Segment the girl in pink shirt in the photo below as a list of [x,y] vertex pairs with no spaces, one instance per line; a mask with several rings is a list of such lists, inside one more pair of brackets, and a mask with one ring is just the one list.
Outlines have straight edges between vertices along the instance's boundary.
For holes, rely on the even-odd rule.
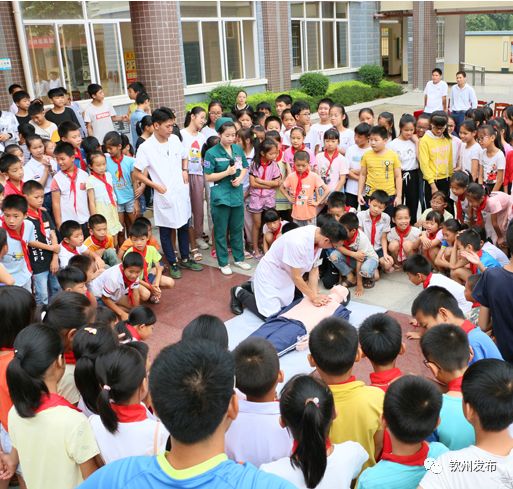
[[297,126],[292,128],[290,132],[290,138],[291,146],[284,151],[283,157],[283,161],[288,164],[289,164],[292,172],[295,171],[294,162],[294,156],[297,151],[304,151],[308,153],[310,165],[310,169],[316,172],[317,170],[317,162],[316,158],[314,154],[310,149],[305,146],[304,142],[306,135],[304,129]]

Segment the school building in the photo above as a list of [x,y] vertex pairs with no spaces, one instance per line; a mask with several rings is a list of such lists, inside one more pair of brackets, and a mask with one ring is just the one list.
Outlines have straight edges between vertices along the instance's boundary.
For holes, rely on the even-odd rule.
[[464,60],[464,13],[513,11],[513,3],[500,1],[465,2],[423,1],[418,2],[209,0],[161,1],[43,1],[0,1],[0,108],[6,108],[11,104],[6,89],[12,82],[24,85],[32,96],[44,98],[49,88],[62,85],[72,92],[75,101],[87,100],[86,86],[94,82],[102,85],[111,104],[122,109],[128,104],[127,85],[137,79],[145,84],[155,106],[166,105],[176,109],[180,121],[186,103],[204,99],[204,94],[219,84],[232,83],[246,87],[248,92],[287,90],[296,84],[301,74],[308,71],[322,71],[334,81],[354,78],[362,64],[382,64],[387,74],[418,87],[423,87],[435,65],[444,66],[447,79],[452,80],[460,62]]

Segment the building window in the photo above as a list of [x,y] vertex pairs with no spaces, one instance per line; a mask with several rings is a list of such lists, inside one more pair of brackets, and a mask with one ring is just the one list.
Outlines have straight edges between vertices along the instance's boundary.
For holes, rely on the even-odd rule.
[[349,45],[348,2],[332,2],[328,1],[314,2],[308,1],[304,2],[291,2],[292,73],[349,67]]
[[107,96],[117,96],[126,94],[128,84],[136,79],[136,71],[128,1],[68,1],[54,2],[24,1],[20,3],[30,63],[32,82],[35,95],[48,104],[47,92],[51,88],[63,86],[71,92],[74,100],[88,99],[87,86],[91,83],[101,83]]
[[438,17],[437,20],[437,51],[436,58],[439,59],[443,59],[444,57],[445,30],[445,20],[442,18]]
[[187,86],[226,81],[250,79],[257,77],[257,61],[255,43],[255,24],[254,1],[195,1],[180,1],[180,9],[186,82]]

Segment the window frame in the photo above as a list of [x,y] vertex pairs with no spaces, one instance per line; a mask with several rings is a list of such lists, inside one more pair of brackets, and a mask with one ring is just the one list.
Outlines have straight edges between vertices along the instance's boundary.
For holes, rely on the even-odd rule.
[[[315,71],[330,74],[344,72],[355,71],[351,65],[351,51],[350,38],[351,34],[350,11],[350,2],[346,0],[346,18],[336,18],[336,2],[332,2],[333,6],[332,17],[323,17],[323,1],[314,2],[302,0],[303,1],[291,1],[290,17],[291,27],[293,21],[300,23],[300,30],[301,67],[300,71],[295,72],[291,55],[291,65],[292,79],[298,78],[305,72]],[[307,22],[314,22],[318,24],[319,28],[319,37],[320,65],[320,69],[310,69],[308,65],[308,45]],[[332,22],[333,54],[333,68],[325,68],[324,61],[324,28],[323,24],[327,22]],[[338,31],[337,27],[339,23],[345,23],[347,27],[347,54],[348,66],[338,66],[339,53],[338,38]],[[318,17],[308,17],[306,14],[306,3],[317,3]],[[292,5],[302,5],[302,17],[294,16],[292,12]]]
[[437,17],[436,21],[436,25],[437,29],[436,30],[436,62],[443,62],[445,58],[445,19],[442,17]]

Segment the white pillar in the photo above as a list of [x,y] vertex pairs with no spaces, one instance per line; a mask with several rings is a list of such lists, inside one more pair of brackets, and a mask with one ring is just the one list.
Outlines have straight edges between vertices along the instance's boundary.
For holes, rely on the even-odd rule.
[[451,83],[455,83],[456,72],[459,71],[459,65],[460,61],[466,61],[460,58],[460,15],[449,15],[445,17],[445,28],[444,51],[444,72],[443,77],[446,82]]

